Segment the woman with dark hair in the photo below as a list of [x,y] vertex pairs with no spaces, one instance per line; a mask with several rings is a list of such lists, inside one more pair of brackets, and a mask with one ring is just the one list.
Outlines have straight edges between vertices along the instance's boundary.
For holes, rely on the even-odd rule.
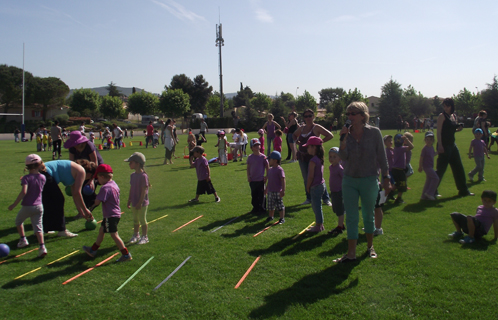
[[361,208],[365,234],[367,241],[367,253],[372,258],[378,258],[373,246],[373,241],[375,228],[374,221],[374,215],[375,205],[379,190],[378,171],[380,167],[383,176],[382,181],[385,190],[390,190],[390,177],[388,173],[388,163],[381,133],[378,128],[368,124],[369,116],[367,104],[361,102],[353,102],[346,108],[346,115],[351,122],[350,128],[344,127],[339,133],[345,137],[340,143],[339,156],[344,162],[344,174],[342,188],[346,218],[348,246],[348,253],[333,262],[346,263],[356,260],[356,250],[358,237],[359,217],[359,201],[361,197]]
[[168,164],[167,162],[169,159],[170,164],[173,164],[172,159],[172,155],[176,144],[176,140],[173,137],[173,130],[172,119],[168,119],[165,124],[164,136],[165,158],[163,164]]
[[[463,130],[463,126],[457,123],[457,119],[454,113],[455,109],[454,102],[452,98],[445,98],[442,104],[443,112],[437,117],[437,147],[438,155],[436,171],[441,182],[449,163],[452,170],[457,188],[459,192],[459,196],[473,196],[474,194],[470,192],[467,186],[465,171],[461,159],[459,151],[455,143],[455,132]],[[438,196],[437,190],[435,197]]]
[[288,148],[288,155],[286,159],[286,160],[290,160],[292,155],[292,161],[291,159],[290,163],[297,162],[297,152],[295,142],[293,138],[293,136],[294,132],[298,129],[297,114],[296,112],[291,112],[288,116],[288,117],[287,121],[284,117],[281,117],[285,124],[286,130],[287,128],[286,140]]
[[[293,135],[293,139],[299,146],[297,156],[304,183],[305,191],[307,186],[309,161],[314,157],[307,153],[307,148],[303,147],[307,142],[310,137],[315,136],[317,137],[324,136],[323,143],[332,139],[333,138],[333,134],[322,126],[314,123],[314,112],[310,109],[306,109],[303,114],[305,125],[298,128]],[[326,186],[322,198],[322,200],[325,205],[331,206],[330,198]],[[311,197],[310,193],[306,191],[306,199],[301,205],[311,204]]]

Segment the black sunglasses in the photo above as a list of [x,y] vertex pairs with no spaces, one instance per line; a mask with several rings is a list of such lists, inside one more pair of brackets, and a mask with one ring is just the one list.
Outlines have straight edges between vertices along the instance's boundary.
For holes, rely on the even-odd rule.
[[352,116],[356,116],[358,114],[363,114],[360,112],[349,112],[344,114],[347,116],[352,115]]
[[302,116],[305,118],[311,118],[314,116],[309,114],[307,115]]

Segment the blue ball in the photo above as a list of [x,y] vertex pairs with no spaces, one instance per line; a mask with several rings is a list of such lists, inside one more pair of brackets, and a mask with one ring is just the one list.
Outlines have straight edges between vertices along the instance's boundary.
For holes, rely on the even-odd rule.
[[83,189],[83,194],[89,196],[93,194],[94,192],[89,185],[86,185]]
[[10,251],[10,247],[6,244],[0,244],[0,257],[5,257],[9,255]]

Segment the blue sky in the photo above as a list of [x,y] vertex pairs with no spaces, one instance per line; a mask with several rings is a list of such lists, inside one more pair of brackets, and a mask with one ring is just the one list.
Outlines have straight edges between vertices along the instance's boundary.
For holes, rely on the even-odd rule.
[[0,27],[3,31],[0,40],[0,63],[22,67],[22,45],[26,45],[25,69],[39,77],[55,76],[60,78],[71,88],[106,86],[111,81],[122,87],[136,87],[159,93],[175,74],[183,73],[192,78],[201,73],[215,90],[219,90],[218,50],[215,46],[215,26],[218,22],[220,11],[224,37],[223,58],[224,93],[236,92],[242,82],[256,92],[271,94],[282,91],[300,95],[306,90],[316,97],[322,88],[341,87],[347,90],[357,88],[365,95],[380,96],[381,88],[391,77],[405,87],[411,85],[426,96],[451,96],[465,87],[472,91],[481,90],[498,74],[498,1],[425,1],[386,1],[368,1],[218,0],[115,0],[57,1],[27,0],[23,1],[2,1],[0,8]]

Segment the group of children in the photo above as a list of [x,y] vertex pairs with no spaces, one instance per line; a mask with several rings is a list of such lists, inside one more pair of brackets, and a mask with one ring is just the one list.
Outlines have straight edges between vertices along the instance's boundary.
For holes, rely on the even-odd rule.
[[[47,253],[44,241],[42,193],[46,179],[40,172],[45,170],[45,166],[40,156],[36,154],[31,154],[26,157],[25,164],[29,173],[21,178],[21,191],[13,204],[7,208],[12,211],[20,201],[22,206],[17,215],[15,222],[20,238],[17,247],[21,248],[29,245],[25,235],[23,222],[30,217],[34,231],[39,243],[39,257],[44,257]],[[96,169],[93,179],[97,179],[101,187],[94,203],[90,206],[90,211],[102,203],[103,218],[97,239],[92,246],[84,246],[83,249],[89,256],[94,257],[104,238],[108,232],[123,255],[116,261],[120,262],[131,260],[132,257],[118,233],[118,225],[121,217],[120,200],[120,190],[113,178],[113,171],[110,165],[101,164]],[[149,203],[148,192],[151,186],[147,174],[144,169],[146,159],[142,153],[136,152],[126,159],[129,164],[130,169],[134,171],[130,177],[130,190],[127,203],[127,207],[132,210],[134,222],[134,233],[129,243],[145,244],[149,242],[148,235],[148,226],[146,216]],[[84,217],[89,221],[93,221],[93,215]],[[140,225],[142,230],[142,236],[140,236]]]
[[36,134],[37,152],[47,151],[51,151],[52,149],[52,138],[50,132],[39,132]]

